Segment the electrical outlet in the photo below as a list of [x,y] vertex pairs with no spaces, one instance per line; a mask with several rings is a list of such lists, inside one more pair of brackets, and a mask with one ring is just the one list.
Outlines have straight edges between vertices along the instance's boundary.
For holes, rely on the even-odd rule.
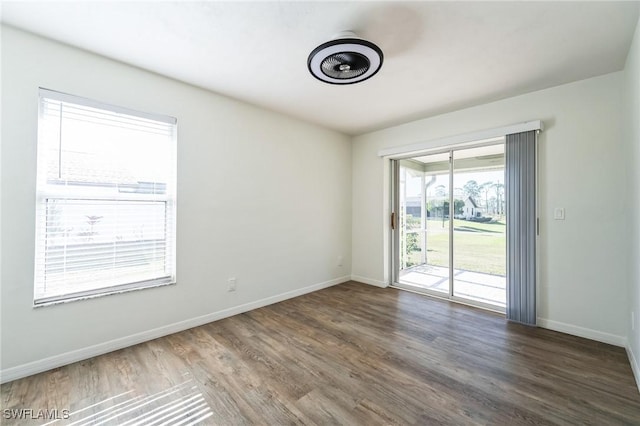
[[237,287],[237,281],[235,277],[233,277],[228,279],[228,290],[229,292],[233,292],[236,291]]
[[554,219],[557,220],[564,220],[565,218],[565,209],[563,208],[555,208],[554,211]]
[[342,267],[343,265],[343,256],[338,256],[337,259],[337,265],[338,267]]

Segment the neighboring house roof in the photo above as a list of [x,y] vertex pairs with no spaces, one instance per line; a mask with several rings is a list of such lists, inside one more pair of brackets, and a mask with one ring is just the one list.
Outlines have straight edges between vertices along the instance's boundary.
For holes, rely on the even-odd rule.
[[409,206],[413,207],[420,207],[422,202],[421,198],[415,197],[407,197],[405,200],[405,204],[408,208]]
[[[133,185],[138,184],[138,182],[131,172],[121,165],[116,165],[109,163],[109,160],[94,154],[67,151],[62,152],[60,176],[64,180],[81,183]],[[57,180],[61,178],[56,175],[57,170],[58,158],[49,158],[48,177],[49,180]]]
[[[119,192],[126,193],[160,194],[166,192],[167,186],[166,182],[159,182],[138,180],[128,168],[121,164],[113,164],[113,160],[95,154],[69,151],[64,151],[60,160],[56,156],[48,158],[47,178],[50,183],[66,183],[77,185],[117,187]],[[61,164],[61,170],[58,172],[58,164]]]
[[466,200],[465,201],[466,204],[466,201],[469,201],[474,208],[478,208],[478,206],[474,199],[470,196],[466,198],[468,199]]

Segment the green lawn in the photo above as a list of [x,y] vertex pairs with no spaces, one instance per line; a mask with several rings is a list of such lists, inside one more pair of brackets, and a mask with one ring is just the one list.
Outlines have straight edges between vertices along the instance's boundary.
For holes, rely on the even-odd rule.
[[[500,275],[506,275],[506,238],[504,221],[499,222],[481,223],[454,219],[454,268],[485,273]],[[449,221],[445,219],[443,227],[443,220],[427,220],[427,263],[430,265],[448,267],[448,253],[449,249],[448,238]],[[420,264],[420,250],[409,253],[409,264]]]

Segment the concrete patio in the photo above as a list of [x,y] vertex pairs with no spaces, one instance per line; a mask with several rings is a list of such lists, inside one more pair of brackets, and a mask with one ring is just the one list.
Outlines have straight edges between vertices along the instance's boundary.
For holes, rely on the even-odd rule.
[[[460,297],[492,305],[503,308],[506,306],[506,277],[497,275],[454,269],[454,295]],[[400,283],[448,294],[449,289],[449,269],[444,267],[425,265],[419,265],[400,271]]]

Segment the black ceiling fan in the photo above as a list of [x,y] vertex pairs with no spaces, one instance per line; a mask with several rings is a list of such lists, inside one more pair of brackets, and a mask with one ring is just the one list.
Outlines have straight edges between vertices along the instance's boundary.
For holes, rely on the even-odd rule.
[[351,84],[363,81],[375,75],[381,67],[383,62],[383,54],[381,49],[373,43],[357,37],[353,32],[347,31],[339,34],[331,40],[320,45],[313,50],[307,60],[309,70],[313,76],[322,81],[332,84]]

